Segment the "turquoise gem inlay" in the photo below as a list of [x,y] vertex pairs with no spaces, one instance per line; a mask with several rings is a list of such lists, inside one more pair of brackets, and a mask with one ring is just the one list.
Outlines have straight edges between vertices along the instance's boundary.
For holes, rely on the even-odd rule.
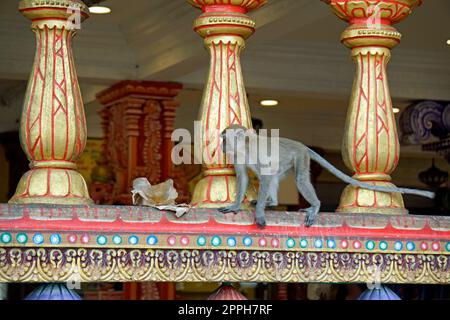
[[33,236],[33,242],[36,244],[42,244],[44,241],[44,236],[40,233],[38,233]]
[[229,237],[227,240],[227,242],[228,246],[233,247],[235,247],[237,243],[236,238],[232,237]]
[[199,236],[197,240],[197,244],[200,246],[202,246],[206,245],[206,238],[203,236]]
[[406,245],[406,249],[410,251],[413,251],[415,248],[415,244],[412,242],[408,242]]
[[222,242],[221,238],[218,236],[214,236],[211,240],[211,244],[214,246],[219,246]]
[[290,238],[286,240],[286,246],[289,248],[293,248],[295,245],[295,240],[291,238]]
[[9,233],[2,233],[0,237],[2,242],[6,244],[11,242],[12,238],[11,234]]
[[331,239],[327,241],[327,247],[333,249],[336,247],[336,242],[333,240]]
[[17,241],[21,244],[25,244],[28,240],[28,236],[24,233],[18,233],[16,237]]
[[449,241],[446,245],[446,251],[450,252],[450,243]]
[[117,245],[121,244],[122,242],[122,237],[119,235],[114,235],[112,239],[113,243]]
[[291,248],[295,247],[295,240],[291,238],[290,238],[286,240],[286,247]]
[[300,247],[302,248],[306,248],[308,245],[308,241],[305,239],[301,239],[300,242]]
[[323,244],[323,241],[320,239],[316,239],[314,243],[314,246],[317,248],[322,248]]
[[152,235],[152,236],[147,237],[147,244],[152,245],[156,245],[158,241],[157,237]]
[[61,236],[58,234],[52,234],[50,237],[50,243],[53,244],[60,244],[61,242]]
[[139,238],[137,236],[133,235],[128,238],[128,242],[133,245],[134,245],[138,244],[139,240]]
[[399,241],[397,241],[394,245],[394,249],[398,251],[402,250],[403,246],[403,244]]
[[374,241],[367,241],[366,246],[367,249],[369,250],[373,250],[375,248],[375,244]]
[[100,245],[105,245],[107,242],[107,238],[105,236],[101,235],[97,237],[97,243]]
[[252,238],[248,237],[244,237],[243,240],[243,244],[246,246],[251,246],[253,242]]
[[380,249],[382,250],[386,250],[388,247],[388,243],[385,241],[381,241],[379,245]]

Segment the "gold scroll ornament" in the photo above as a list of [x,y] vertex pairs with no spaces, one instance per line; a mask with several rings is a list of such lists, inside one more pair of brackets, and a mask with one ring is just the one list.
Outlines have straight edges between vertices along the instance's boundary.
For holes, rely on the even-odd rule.
[[[240,59],[240,54],[245,46],[245,40],[255,32],[255,24],[246,13],[264,5],[267,0],[231,0],[225,2],[221,0],[187,0],[192,6],[202,9],[203,13],[194,21],[194,29],[204,40],[205,45],[210,54],[210,69],[203,96],[200,113],[201,125],[201,139],[203,160],[206,164],[203,177],[197,184],[193,193],[192,204],[199,207],[208,208],[217,208],[234,202],[236,193],[235,184],[236,178],[232,165],[226,163],[220,147],[220,133],[231,124],[239,124],[251,129],[251,117],[242,74]],[[246,203],[256,197],[255,192],[249,189]]]
[[15,194],[9,202],[17,204],[33,203],[64,204],[92,204],[84,178],[76,170],[76,163],[85,148],[86,140],[86,121],[72,53],[72,39],[80,23],[89,16],[88,9],[81,0],[24,0],[20,2],[19,9],[22,14],[32,21],[32,29],[36,35],[37,44],[35,58],[26,93],[20,125],[20,135],[22,147],[30,162],[30,169],[20,180]]
[[[369,0],[365,1],[355,0],[322,0],[329,4],[336,15],[350,24],[342,34],[341,40],[343,44],[352,50],[352,58],[356,65],[356,72],[347,117],[342,150],[343,159],[347,167],[352,170],[355,179],[375,185],[393,187],[390,176],[398,164],[400,152],[400,147],[387,77],[386,68],[391,56],[390,50],[400,42],[401,35],[392,25],[408,16],[416,6],[420,4],[422,0]],[[388,193],[371,191],[348,185],[342,194],[338,212],[365,213],[407,214],[402,197],[400,193]]]

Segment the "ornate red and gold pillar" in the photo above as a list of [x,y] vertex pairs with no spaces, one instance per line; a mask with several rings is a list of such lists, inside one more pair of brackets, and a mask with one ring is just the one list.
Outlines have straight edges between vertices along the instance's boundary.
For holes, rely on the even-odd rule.
[[[343,159],[347,167],[353,171],[355,179],[375,185],[386,186],[393,186],[390,175],[398,165],[400,149],[396,125],[388,83],[386,69],[391,56],[391,50],[400,42],[401,34],[391,25],[407,17],[415,7],[420,4],[422,0],[323,0],[330,5],[334,13],[340,18],[350,23],[342,35],[341,40],[344,45],[352,49],[352,58],[356,64],[356,72],[347,117],[342,150]],[[348,185],[341,196],[340,206],[337,211],[353,213],[372,213],[403,214],[407,213],[401,194],[376,192]]]
[[[97,94],[97,98],[104,107],[100,112],[105,138],[104,150],[115,174],[115,182],[113,194],[113,199],[115,203],[131,204],[131,192],[132,181],[138,177],[147,177],[151,184],[156,184],[174,176],[171,158],[172,141],[171,136],[173,129],[176,109],[179,105],[174,99],[182,88],[182,84],[166,82],[144,81],[122,81]],[[179,185],[178,180],[174,178],[175,185],[180,195],[184,195],[188,187]]]
[[[204,40],[205,45],[210,54],[210,69],[203,96],[200,114],[201,126],[201,138],[203,163],[206,164],[203,178],[197,183],[193,196],[192,203],[199,207],[217,208],[233,202],[235,197],[235,173],[232,166],[226,163],[220,148],[220,133],[231,124],[239,124],[251,129],[251,118],[241,69],[240,54],[245,46],[245,40],[255,32],[255,24],[246,13],[250,11],[259,8],[265,4],[267,0],[231,0],[227,1],[217,0],[187,0],[194,7],[200,8],[204,12],[194,21],[194,29]],[[255,196],[250,190],[247,195],[247,199],[254,199]]]
[[10,202],[15,204],[36,203],[63,204],[92,204],[84,178],[76,170],[76,162],[84,150],[86,142],[86,121],[72,53],[72,38],[79,27],[76,22],[81,22],[89,16],[87,7],[79,0],[40,1],[24,0],[20,2],[19,9],[22,14],[32,21],[32,30],[36,33],[37,46],[34,64],[27,88],[20,126],[20,135],[22,147],[30,162],[30,170],[22,177]]
[[[179,195],[178,201],[183,202],[189,198],[188,185],[181,182],[179,174],[172,165],[171,157],[172,145],[171,136],[173,131],[176,112],[179,104],[175,99],[182,88],[180,83],[148,81],[138,81],[124,80],[97,94],[97,99],[105,107],[99,112],[104,134],[105,143],[103,148],[109,163],[113,168],[115,183],[112,198],[114,203],[130,204],[132,181],[138,177],[147,177],[152,184],[157,184],[172,177]],[[147,282],[142,283],[132,282],[124,285],[125,298],[130,300],[149,299],[175,299],[175,284]]]

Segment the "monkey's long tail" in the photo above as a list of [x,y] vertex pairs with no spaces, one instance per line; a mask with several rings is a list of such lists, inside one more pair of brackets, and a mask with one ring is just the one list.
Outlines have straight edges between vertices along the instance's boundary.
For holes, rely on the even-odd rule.
[[352,178],[336,168],[330,163],[328,161],[312,150],[308,148],[311,159],[315,161],[331,173],[343,181],[349,184],[353,185],[357,187],[374,191],[384,192],[391,193],[393,192],[405,194],[412,194],[429,198],[435,198],[435,193],[427,191],[406,188],[390,187],[376,186],[365,183]]

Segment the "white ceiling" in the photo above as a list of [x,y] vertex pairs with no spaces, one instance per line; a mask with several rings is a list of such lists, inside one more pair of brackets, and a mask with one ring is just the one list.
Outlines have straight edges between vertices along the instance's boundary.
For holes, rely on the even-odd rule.
[[[84,23],[75,45],[75,52],[80,80],[89,83],[109,83],[123,79],[181,80],[189,85],[198,86],[203,83],[208,60],[200,38],[191,29],[192,23],[199,12],[183,0],[170,1],[162,0],[110,0],[103,2],[112,8],[112,15],[94,15]],[[257,23],[258,31],[248,42],[248,47],[243,59],[248,87],[263,90],[278,90],[294,92],[310,92],[336,94],[347,94],[348,85],[352,80],[353,70],[348,57],[348,50],[339,44],[339,37],[346,24],[333,15],[328,7],[321,0],[270,0],[266,6],[252,14]],[[445,42],[450,36],[450,0],[425,0],[423,5],[398,26],[404,36],[403,42],[395,52],[392,64],[391,78],[395,79],[393,96],[405,98],[419,98],[450,99],[450,93],[442,85],[442,79],[446,80],[445,85],[450,84],[450,48]],[[34,51],[34,37],[28,27],[29,23],[17,10],[18,0],[1,0],[0,5],[0,38],[2,45],[0,65],[0,78],[27,79]],[[409,85],[419,80],[417,76],[405,77],[406,68],[420,73],[421,68],[427,68],[433,76],[429,81],[438,88],[431,89],[419,88],[419,83],[411,92],[400,82],[409,80]],[[266,84],[269,78],[280,80],[270,86]],[[284,64],[284,68],[279,68],[278,63]]]

